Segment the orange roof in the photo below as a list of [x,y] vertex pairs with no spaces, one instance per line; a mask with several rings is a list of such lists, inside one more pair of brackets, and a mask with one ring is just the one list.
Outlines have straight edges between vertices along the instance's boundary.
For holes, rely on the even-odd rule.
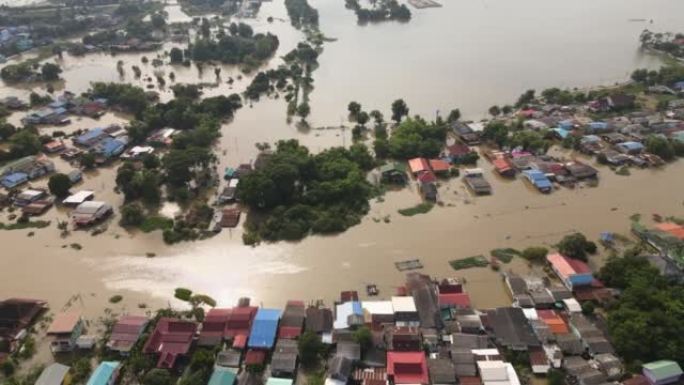
[[558,253],[547,255],[547,261],[551,264],[561,277],[566,278],[573,275],[578,274],[587,274],[591,272],[591,271],[585,263],[581,261],[568,258]]
[[428,161],[424,158],[413,158],[408,161],[409,167],[412,173],[416,174],[416,173],[429,170]]
[[61,313],[56,315],[47,332],[47,334],[62,334],[71,333],[75,329],[79,322],[81,317],[78,312],[67,312],[65,313]]
[[506,159],[502,158],[497,158],[492,160],[492,163],[499,172],[504,172],[511,169],[511,167],[509,163]]
[[569,333],[569,329],[567,325],[561,316],[556,312],[552,310],[538,310],[537,312],[538,316],[549,328],[554,334],[564,334]]
[[430,159],[429,162],[430,167],[431,167],[434,172],[444,172],[449,170],[450,166],[448,162],[438,159]]
[[677,238],[684,240],[684,226],[679,225],[675,223],[667,222],[659,224],[655,227],[660,230],[668,233]]

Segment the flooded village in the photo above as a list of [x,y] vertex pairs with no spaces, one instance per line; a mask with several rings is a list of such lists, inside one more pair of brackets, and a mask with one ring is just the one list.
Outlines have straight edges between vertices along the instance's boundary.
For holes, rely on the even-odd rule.
[[[0,243],[0,384],[327,384],[437,384],[662,385],[681,382],[684,353],[680,310],[684,235],[684,105],[684,41],[680,34],[682,4],[664,0],[657,7],[646,1],[551,5],[535,0],[539,15],[511,19],[513,5],[422,1],[356,3],[356,16],[343,1],[181,1],[177,3],[85,1],[83,6],[42,5],[0,9],[0,116]],[[533,48],[519,43],[538,35],[539,27],[551,32]],[[583,30],[603,25],[606,34],[589,39]],[[383,9],[401,6],[401,15]],[[433,43],[450,40],[454,47]]]

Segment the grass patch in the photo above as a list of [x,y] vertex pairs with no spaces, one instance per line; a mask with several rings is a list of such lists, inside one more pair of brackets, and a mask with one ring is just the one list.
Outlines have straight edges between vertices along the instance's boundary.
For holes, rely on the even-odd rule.
[[19,230],[31,228],[36,228],[38,229],[47,227],[52,223],[49,221],[37,220],[39,221],[21,221],[14,223],[10,224],[0,223],[0,230]]
[[399,214],[403,215],[404,216],[413,216],[419,214],[423,214],[427,213],[433,209],[434,205],[435,204],[427,202],[423,202],[413,207],[404,209],[400,209],[398,210]]
[[140,226],[140,230],[147,233],[157,230],[165,230],[173,228],[174,223],[172,219],[161,216],[152,216],[147,218],[146,218]]
[[486,258],[482,255],[473,256],[466,258],[457,260],[453,260],[449,262],[450,266],[455,270],[459,270],[464,269],[476,267],[486,267],[489,263]]
[[520,256],[521,252],[515,249],[511,248],[500,248],[496,249],[490,250],[490,254],[498,259],[504,263],[510,263],[515,256]]
[[628,176],[631,174],[629,168],[625,166],[623,166],[615,170],[615,172],[616,174],[622,176]]

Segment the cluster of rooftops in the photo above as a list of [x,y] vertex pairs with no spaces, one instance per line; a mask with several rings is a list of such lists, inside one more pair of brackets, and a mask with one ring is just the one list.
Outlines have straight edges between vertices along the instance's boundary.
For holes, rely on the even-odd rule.
[[[516,385],[521,384],[520,373],[508,359],[514,352],[525,352],[531,374],[544,376],[553,368],[563,369],[573,383],[580,385],[604,385],[622,382],[626,385],[664,385],[676,382],[682,377],[682,370],[676,362],[666,360],[644,364],[642,374],[624,380],[625,369],[606,335],[600,317],[584,315],[579,302],[607,299],[600,294],[604,289],[586,265],[557,254],[549,254],[547,260],[560,279],[561,284],[537,277],[522,277],[511,273],[503,274],[511,295],[511,306],[475,310],[462,282],[453,278],[438,280],[415,272],[407,273],[405,283],[388,300],[360,299],[357,291],[343,291],[332,307],[295,300],[287,301],[284,309],[251,306],[249,299],[241,299],[235,307],[209,309],[202,322],[166,316],[150,319],[146,316],[124,315],[117,319],[106,342],[106,349],[121,356],[120,360],[102,362],[87,385],[105,385],[115,382],[121,364],[135,346],[142,346],[141,353],[154,357],[156,367],[181,372],[197,347],[216,348],[215,366],[209,385],[290,385],[296,380],[300,366],[298,340],[304,332],[317,334],[323,343],[330,346],[331,354],[326,362],[325,383],[329,385],[447,384]],[[54,353],[92,348],[95,338],[87,335],[83,318],[75,310],[56,314],[47,332]],[[0,324],[14,326],[1,329],[0,337],[14,342],[46,306],[44,302],[15,299],[0,302]],[[57,364],[46,368],[45,377],[58,378],[65,369]],[[362,345],[356,334],[360,328],[368,328],[370,341]],[[59,381],[44,381],[39,385],[61,385]]]

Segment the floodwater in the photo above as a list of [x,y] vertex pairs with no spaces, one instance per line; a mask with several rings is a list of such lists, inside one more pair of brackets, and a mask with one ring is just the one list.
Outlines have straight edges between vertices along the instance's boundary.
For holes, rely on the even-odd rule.
[[[342,289],[363,290],[367,283],[377,283],[383,297],[391,295],[404,278],[393,262],[419,257],[429,275],[465,277],[475,306],[491,307],[510,303],[499,274],[489,269],[450,270],[448,260],[487,253],[494,248],[552,244],[569,231],[581,231],[595,239],[601,231],[628,232],[628,217],[634,213],[683,215],[684,161],[658,170],[634,170],[628,178],[602,167],[599,188],[560,189],[549,195],[540,195],[520,180],[506,181],[487,173],[495,192],[489,197],[472,197],[457,178],[439,187],[444,206],[435,208],[428,214],[405,218],[396,211],[420,202],[415,186],[385,194],[383,202],[372,202],[370,214],[359,225],[338,236],[316,236],[297,243],[284,242],[251,248],[241,245],[241,229],[227,230],[207,241],[164,246],[160,234],[130,234],[111,222],[108,231],[95,237],[80,230],[62,239],[55,223],[68,217],[66,211],[52,209],[45,217],[54,223],[29,237],[30,230],[0,231],[0,244],[5,245],[0,272],[1,296],[44,297],[58,310],[75,295],[81,295],[75,303],[91,318],[100,314],[112,294],[123,294],[124,301],[115,307],[134,311],[141,302],[156,307],[171,299],[174,288],[182,286],[212,295],[222,305],[232,304],[241,296],[251,296],[255,302],[273,306],[283,305],[287,299],[322,300],[330,303]],[[637,37],[641,29],[676,30],[684,21],[684,2],[673,0],[616,0],[563,2],[543,0],[509,0],[445,1],[443,8],[415,10],[412,22],[359,26],[342,0],[313,0],[320,12],[322,32],[338,41],[326,43],[314,75],[315,89],[311,95],[311,129],[286,121],[284,100],[266,99],[245,106],[225,128],[217,150],[221,167],[255,159],[255,143],[295,137],[314,151],[350,143],[349,130],[315,128],[340,125],[350,100],[360,101],[367,110],[378,108],[389,115],[389,104],[399,96],[405,99],[413,112],[430,116],[457,106],[469,117],[481,117],[490,105],[511,102],[526,88],[590,86],[624,81],[635,67],[657,67],[659,59],[639,53]],[[217,81],[212,68],[142,65],[142,57],[154,58],[156,53],[116,55],[96,54],[77,59],[66,54],[62,61],[65,81],[56,88],[80,93],[93,81],[125,81],[146,87],[145,79],[159,71],[176,73],[176,82],[215,83],[204,90],[207,96],[242,91],[252,78],[226,65]],[[248,21],[258,32],[276,32],[282,42],[276,56],[264,67],[271,68],[304,37],[289,25],[282,1],[265,2],[257,19]],[[87,175],[82,187],[96,189],[96,197],[118,206],[122,198],[113,191],[115,169],[106,168]],[[58,129],[64,131],[122,121],[125,117],[109,114],[97,121],[83,119]],[[0,87],[0,95],[28,96],[29,88]],[[524,273],[530,269],[521,260],[502,267]],[[132,79],[131,64],[142,67],[143,79]],[[117,60],[124,61],[125,74],[121,78],[116,69]],[[59,171],[69,171],[71,166],[56,158]],[[161,89],[163,101],[173,96],[168,90]],[[653,24],[629,19],[653,19]],[[73,243],[81,244],[81,251],[68,246]],[[231,87],[227,82],[228,76],[237,80]],[[7,211],[0,216],[6,222]]]

